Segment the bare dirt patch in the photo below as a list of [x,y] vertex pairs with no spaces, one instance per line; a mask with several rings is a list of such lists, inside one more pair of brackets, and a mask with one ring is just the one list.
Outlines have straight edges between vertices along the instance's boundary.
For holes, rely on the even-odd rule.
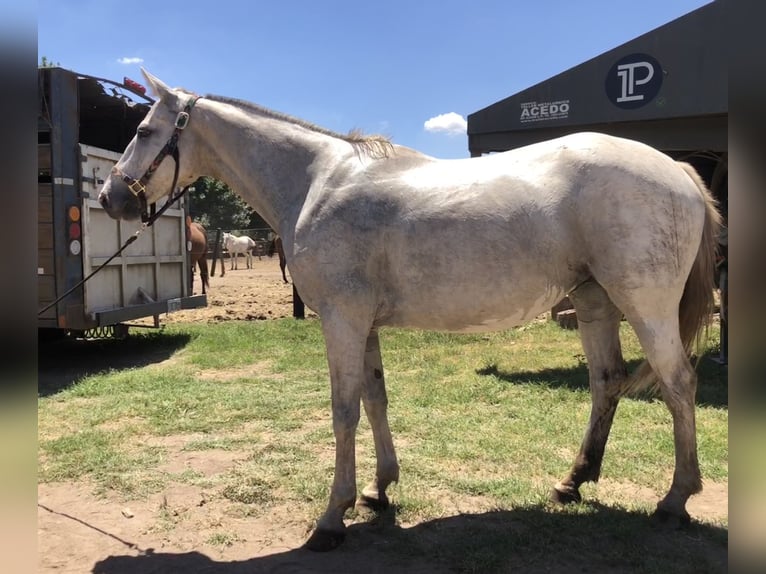
[[[260,320],[293,317],[293,292],[292,283],[284,284],[276,257],[253,258],[253,266],[249,270],[245,266],[244,258],[240,257],[237,270],[231,270],[229,260],[224,260],[225,274],[221,277],[221,262],[217,261],[215,276],[210,278],[210,286],[208,290],[208,307],[180,311],[161,316],[161,323],[168,324],[183,322],[213,322],[229,320]],[[195,295],[201,293],[201,283],[197,273],[193,283]],[[305,312],[308,319],[317,315],[307,308]],[[208,261],[208,267],[212,270],[212,261]],[[287,277],[291,281],[288,270]]]

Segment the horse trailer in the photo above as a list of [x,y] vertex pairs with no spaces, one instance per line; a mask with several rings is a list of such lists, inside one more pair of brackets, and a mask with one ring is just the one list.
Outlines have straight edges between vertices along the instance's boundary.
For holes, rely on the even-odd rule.
[[[76,334],[125,334],[130,321],[150,317],[155,320],[146,326],[159,326],[160,314],[208,305],[206,295],[193,295],[185,221],[188,210],[188,199],[183,197],[137,237],[120,255],[109,260],[130,236],[136,235],[142,224],[111,219],[96,200],[99,189],[136,131],[138,125],[150,109],[153,100],[146,96],[142,86],[126,78],[122,83],[80,74],[57,67],[41,67],[38,74],[38,330]],[[101,269],[80,286],[81,281],[103,264]]]

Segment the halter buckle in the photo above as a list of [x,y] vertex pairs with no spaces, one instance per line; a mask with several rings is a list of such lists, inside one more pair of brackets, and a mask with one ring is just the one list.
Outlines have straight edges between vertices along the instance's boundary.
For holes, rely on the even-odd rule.
[[144,185],[138,180],[134,179],[131,183],[127,184],[129,189],[134,195],[138,197],[142,192],[145,196],[146,189]]
[[189,113],[184,111],[179,112],[175,121],[175,129],[183,130],[188,124],[189,118]]

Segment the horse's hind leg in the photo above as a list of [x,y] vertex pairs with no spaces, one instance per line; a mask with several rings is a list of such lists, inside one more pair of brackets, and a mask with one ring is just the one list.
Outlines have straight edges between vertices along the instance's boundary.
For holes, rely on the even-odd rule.
[[600,285],[594,281],[587,281],[568,296],[575,306],[582,343],[587,360],[592,404],[589,422],[578,454],[570,471],[551,491],[552,500],[563,503],[581,501],[579,486],[586,481],[598,482],[606,444],[620,396],[627,379],[625,364],[622,356],[619,336],[620,312]]
[[387,397],[378,335],[377,330],[373,329],[367,338],[364,363],[364,379],[362,389],[362,400],[367,417],[370,423],[373,435],[376,453],[376,475],[373,481],[364,488],[358,504],[376,510],[381,510],[388,507],[388,498],[385,492],[386,488],[393,482],[397,482],[399,478],[399,467],[388,422],[387,413],[388,401]]
[[286,262],[284,256],[280,255],[280,269],[282,274],[283,280],[284,283],[288,283],[288,279],[287,279],[285,271],[286,267]]
[[206,256],[203,252],[202,258],[198,262],[199,267],[200,271],[200,275],[202,284],[202,293],[206,295],[206,289],[209,285],[209,271]]
[[677,307],[662,310],[663,304],[658,301],[652,306],[651,313],[638,318],[627,316],[637,334],[648,361],[659,379],[662,396],[672,416],[673,422],[675,454],[675,469],[670,490],[657,506],[656,516],[665,523],[672,518],[673,525],[686,525],[691,520],[684,506],[690,496],[702,490],[701,476],[697,455],[695,412],[695,399],[697,383],[697,376],[687,356],[680,339]]

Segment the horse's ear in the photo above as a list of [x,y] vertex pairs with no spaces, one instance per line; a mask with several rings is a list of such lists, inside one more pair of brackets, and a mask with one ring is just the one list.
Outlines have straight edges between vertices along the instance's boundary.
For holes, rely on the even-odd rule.
[[168,86],[158,78],[154,76],[147,71],[141,66],[141,71],[146,81],[149,85],[152,91],[159,99],[163,99],[171,90],[169,86]]

